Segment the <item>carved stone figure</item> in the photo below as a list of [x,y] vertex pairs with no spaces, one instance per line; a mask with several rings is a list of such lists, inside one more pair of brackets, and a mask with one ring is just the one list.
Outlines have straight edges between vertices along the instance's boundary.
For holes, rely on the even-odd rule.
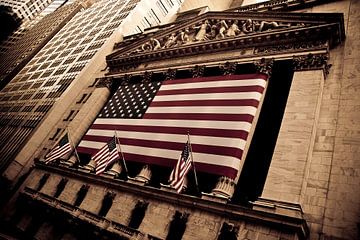
[[259,24],[258,30],[259,32],[268,30],[276,28],[285,27],[290,27],[290,24],[280,24],[274,21],[270,22],[265,21],[261,21],[260,26]]
[[211,40],[215,39],[217,35],[216,26],[212,26],[214,27],[211,27],[210,32],[208,32],[205,36],[205,40]]
[[207,30],[211,28],[210,24],[209,24],[208,20],[206,20],[200,25],[198,32],[197,31],[196,35],[194,39],[196,41],[201,41],[206,40],[206,36]]
[[190,37],[189,36],[190,32],[189,28],[186,28],[180,32],[177,37],[177,39],[178,45],[185,44],[189,42],[190,41]]
[[176,38],[175,33],[172,33],[168,38],[165,43],[163,47],[164,48],[168,48],[176,44],[177,36]]
[[161,44],[160,43],[157,39],[153,38],[150,38],[150,40],[142,45],[141,48],[142,50],[146,52],[147,51],[157,50],[161,48]]
[[238,20],[234,20],[232,24],[230,26],[226,32],[226,36],[228,37],[232,37],[237,35],[241,32],[238,26]]
[[228,26],[226,22],[224,21],[226,20],[221,20],[218,24],[218,34],[216,36],[217,39],[221,39],[225,38],[225,34],[228,28]]
[[242,31],[245,33],[249,33],[254,32],[254,26],[255,28],[253,21],[250,19],[248,19],[244,22],[246,23],[243,23],[242,27]]

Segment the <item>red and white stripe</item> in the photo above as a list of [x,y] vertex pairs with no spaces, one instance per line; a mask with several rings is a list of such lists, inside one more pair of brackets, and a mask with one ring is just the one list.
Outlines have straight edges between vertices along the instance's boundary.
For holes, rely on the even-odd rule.
[[117,148],[115,148],[111,151],[110,152],[109,148],[107,143],[102,149],[100,149],[98,153],[93,156],[93,159],[96,163],[95,171],[96,175],[103,173],[106,169],[107,166],[112,163],[116,160],[119,159],[119,154]]
[[59,158],[64,156],[70,152],[72,151],[72,149],[70,144],[69,142],[61,146],[57,145],[56,147],[51,150],[51,152],[46,155],[45,159],[45,163],[48,163],[53,161]]
[[266,86],[266,76],[261,74],[253,74],[249,75],[233,75],[164,81],[157,94],[142,119],[116,119],[98,118],[90,128],[79,145],[78,152],[93,154],[99,150],[104,143],[109,141],[113,135],[115,129],[122,145],[122,150],[126,160],[173,167],[178,159],[178,155],[187,139],[187,132],[191,134],[193,157],[197,170],[213,174],[227,176],[231,178],[235,178],[240,165],[243,150],[263,92]]

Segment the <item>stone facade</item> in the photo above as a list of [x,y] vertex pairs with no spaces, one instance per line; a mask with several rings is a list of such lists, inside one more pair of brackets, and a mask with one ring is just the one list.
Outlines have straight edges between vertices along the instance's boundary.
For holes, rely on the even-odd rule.
[[[105,76],[98,76],[99,84],[125,82],[132,78],[143,78],[149,80],[155,74],[167,78],[174,78],[182,73],[195,76],[210,72],[231,74],[242,69],[271,73],[271,63],[278,64],[284,62],[293,64],[291,83],[265,182],[261,185],[262,193],[243,206],[233,195],[227,199],[204,193],[201,197],[188,194],[177,194],[174,190],[135,183],[109,174],[95,175],[88,168],[63,162],[46,165],[39,161],[32,167],[29,175],[9,202],[3,214],[6,224],[21,236],[33,235],[38,239],[49,237],[56,239],[80,239],[85,236],[90,239],[100,238],[142,239],[358,239],[360,219],[359,172],[360,166],[357,160],[359,153],[359,83],[359,34],[357,28],[360,12],[360,1],[345,0],[318,4],[305,1],[301,4],[294,1],[286,1],[289,7],[302,13],[276,13],[266,12],[271,8],[287,9],[277,1],[273,1],[273,5],[260,4],[247,6],[226,14],[228,18],[234,17],[240,20],[248,18],[282,22],[290,21],[293,29],[269,31],[265,34],[260,33],[206,41],[202,44],[190,43],[156,51],[137,51],[152,38],[160,39],[170,36],[173,31],[183,29],[206,19],[224,19],[224,13],[207,13],[186,23],[176,23],[173,29],[165,28],[149,35],[145,32],[143,38],[127,39],[122,43],[117,43],[113,52],[107,58],[109,69]],[[70,126],[78,131],[76,138],[77,142],[105,101],[105,97],[97,102],[98,95],[107,96],[109,90],[98,87]],[[312,13],[339,12],[345,14],[343,18],[333,15],[311,15],[303,12]],[[75,128],[86,117],[87,127]],[[80,189],[86,189],[83,200],[79,201]],[[286,79],[272,77],[270,81],[286,81]],[[301,46],[294,44],[297,39],[301,39]],[[35,216],[34,212],[43,213],[43,217]],[[256,139],[257,129],[250,134]],[[247,13],[248,10],[258,10],[258,13]],[[260,114],[258,124],[263,121]],[[243,186],[239,181],[235,187]],[[96,104],[96,111],[91,111]]]

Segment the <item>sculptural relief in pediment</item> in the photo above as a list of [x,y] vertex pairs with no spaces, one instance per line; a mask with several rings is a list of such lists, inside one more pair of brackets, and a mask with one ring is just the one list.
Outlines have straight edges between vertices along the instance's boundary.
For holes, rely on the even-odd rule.
[[[274,46],[285,46],[299,44],[309,46],[315,42],[328,43],[334,45],[338,44],[344,36],[343,16],[338,14],[317,14],[289,13],[254,13],[210,12],[185,22],[175,22],[170,25],[160,26],[157,31],[150,31],[147,33],[132,36],[122,42],[115,44],[113,53],[107,56],[107,62],[110,72],[126,71],[129,69],[134,69],[146,62],[203,54],[212,54],[216,52],[250,49],[247,53],[249,54],[268,53],[267,49]],[[266,48],[264,51],[256,50],[260,48]]]
[[150,39],[134,50],[127,52],[127,55],[154,51],[162,49],[167,49],[189,44],[193,44],[205,41],[220,40],[228,38],[274,30],[284,28],[288,28],[296,26],[305,26],[305,23],[296,23],[277,21],[254,20],[249,18],[247,19],[206,19],[193,25],[187,26],[177,31],[164,36],[152,37]]

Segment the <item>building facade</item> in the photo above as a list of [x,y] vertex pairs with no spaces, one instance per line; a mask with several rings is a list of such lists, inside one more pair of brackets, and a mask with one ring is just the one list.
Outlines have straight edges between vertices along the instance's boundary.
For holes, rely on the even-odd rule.
[[[358,72],[358,33],[356,28],[360,5],[357,1],[344,1],[272,1],[239,7],[236,1],[227,3],[233,8],[226,11],[208,11],[202,5],[190,10],[191,3],[185,3],[173,22],[132,35],[114,36],[107,46],[84,69],[58,97],[16,157],[10,158],[2,176],[15,191],[2,213],[4,224],[17,236],[32,236],[37,239],[99,239],[358,239],[360,210],[358,165],[357,156],[359,151]],[[169,183],[169,178],[184,145],[190,139],[192,145],[193,161],[198,171],[188,173],[184,187],[179,194]],[[114,135],[118,140],[122,155],[98,175],[98,163],[92,158]],[[47,155],[65,134],[76,151],[62,156],[57,161],[47,162]],[[62,47],[55,42],[66,37],[58,34],[48,48]],[[61,82],[78,63],[72,63],[63,72]],[[98,12],[105,4],[97,4],[92,13]],[[74,17],[75,21],[85,19],[81,14]]]
[[[80,88],[84,88],[80,73],[85,75],[90,73],[82,68],[98,69],[100,63],[98,59],[103,59],[112,46],[114,41],[121,38],[122,34],[130,34],[130,30],[143,29],[142,22],[146,21],[149,27],[168,20],[175,11],[180,2],[165,6],[166,12],[161,15],[154,11],[159,11],[158,7],[150,10],[146,2],[133,1],[96,2],[85,10],[81,11],[66,24],[32,59],[12,80],[1,92],[2,98],[1,103],[2,127],[1,134],[4,140],[1,147],[2,156],[1,165],[3,170],[15,162],[11,161],[19,152],[33,131],[56,102],[73,82],[78,82]],[[68,114],[73,115],[67,118],[70,122],[82,104],[75,104]],[[55,137],[49,137],[56,141],[64,129],[59,130],[55,127],[55,132],[50,133]],[[90,89],[86,89],[82,96],[89,96]],[[74,88],[74,97],[77,97],[79,89]],[[50,18],[60,11],[56,11],[44,19]],[[36,37],[37,32],[31,31],[31,37]],[[42,31],[49,31],[49,28],[38,28]],[[32,48],[25,41],[24,46]],[[153,19],[146,15],[152,13]],[[13,60],[19,61],[15,55]],[[64,7],[71,8],[72,4]],[[13,58],[9,54],[7,58]],[[53,22],[46,22],[53,25]],[[81,100],[86,101],[87,97]]]
[[43,18],[36,23],[31,23],[34,25],[29,29],[22,27],[9,37],[3,44],[8,47],[0,56],[2,63],[0,70],[0,89],[3,89],[20,71],[40,50],[75,14],[86,6],[79,3],[69,5],[65,6],[55,13]]

